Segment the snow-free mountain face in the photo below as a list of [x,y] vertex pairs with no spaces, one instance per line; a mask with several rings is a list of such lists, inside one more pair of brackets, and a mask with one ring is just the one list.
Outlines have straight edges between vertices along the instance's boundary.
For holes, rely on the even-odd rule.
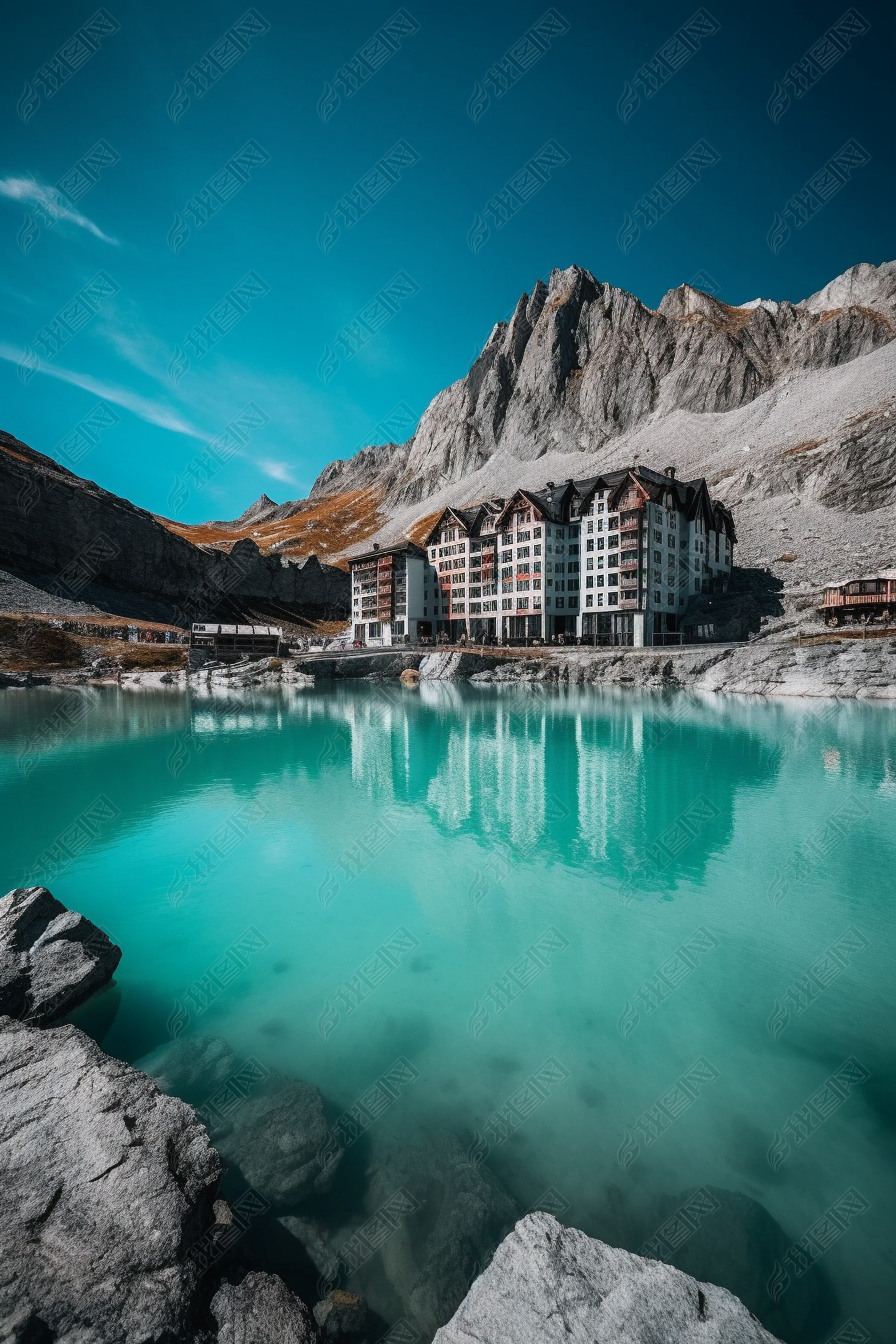
[[554,271],[547,286],[539,281],[530,295],[522,294],[511,321],[498,324],[468,374],[438,395],[426,410],[412,439],[405,445],[376,446],[325,469],[314,486],[313,495],[369,485],[381,486],[393,505],[421,502],[477,472],[499,454],[523,464],[557,453],[594,455],[594,465],[603,465],[609,445],[636,429],[682,412],[697,416],[723,415],[744,408],[781,383],[811,371],[838,368],[890,343],[896,334],[896,262],[877,266],[859,264],[801,303],[756,300],[735,308],[686,285],[670,290],[654,312],[633,296],[576,267]]

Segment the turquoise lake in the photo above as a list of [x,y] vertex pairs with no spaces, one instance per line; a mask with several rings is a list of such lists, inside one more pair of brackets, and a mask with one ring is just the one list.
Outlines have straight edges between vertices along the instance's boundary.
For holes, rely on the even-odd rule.
[[333,1118],[353,1107],[397,1061],[404,1080],[384,1112],[367,1110],[365,1143],[387,1130],[413,1137],[447,1127],[498,1177],[523,1212],[538,1206],[608,1242],[652,1254],[741,1293],[764,1322],[792,1344],[825,1341],[852,1320],[850,1339],[895,1339],[893,1213],[896,1202],[896,943],[896,720],[891,709],[853,704],[443,685],[346,686],[209,695],[119,689],[4,691],[0,697],[0,890],[38,882],[101,926],[124,950],[116,987],[80,1018],[110,1053],[134,1062],[170,1040],[219,1034],[243,1057],[317,1084]]

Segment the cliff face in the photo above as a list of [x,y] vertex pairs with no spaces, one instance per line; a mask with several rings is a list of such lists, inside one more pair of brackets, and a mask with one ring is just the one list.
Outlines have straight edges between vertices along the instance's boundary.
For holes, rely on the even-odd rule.
[[440,393],[429,406],[408,445],[374,445],[347,461],[330,464],[316,481],[311,495],[372,485],[384,487],[392,506],[414,504],[481,470],[499,455],[525,465],[548,454],[596,455],[601,463],[614,442],[649,424],[654,426],[681,413],[716,417],[745,407],[771,390],[809,372],[842,366],[890,343],[896,335],[896,262],[878,266],[859,264],[801,303],[759,300],[734,308],[686,285],[668,292],[655,312],[631,295],[576,267],[554,271],[547,287],[539,280],[530,296],[523,294],[509,323],[499,323],[466,376]]
[[287,614],[344,616],[348,607],[348,575],[311,557],[298,564],[261,554],[251,537],[238,540],[229,550],[205,549],[177,535],[149,513],[83,479],[9,435],[0,433],[0,561],[56,592],[62,601],[81,598],[98,586],[112,594],[110,610],[116,609],[114,594],[135,595],[162,602],[181,621],[234,611],[234,606],[254,604]]

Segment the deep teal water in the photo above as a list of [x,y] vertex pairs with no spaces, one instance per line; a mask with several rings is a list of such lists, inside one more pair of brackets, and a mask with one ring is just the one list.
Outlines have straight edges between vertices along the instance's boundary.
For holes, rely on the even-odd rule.
[[[107,930],[124,949],[114,1021],[91,1024],[109,1052],[134,1061],[173,1036],[223,1034],[241,1054],[317,1083],[335,1114],[350,1106],[400,1057],[413,1076],[379,1124],[411,1136],[438,1123],[465,1136],[525,1209],[545,1203],[588,1232],[636,1250],[663,1228],[651,1252],[744,1292],[736,1262],[753,1253],[726,1224],[713,1234],[705,1200],[669,1225],[685,1191],[707,1186],[758,1200],[783,1230],[784,1246],[752,1275],[761,1284],[778,1261],[772,1296],[748,1303],[773,1327],[787,1321],[791,1340],[827,1339],[851,1317],[876,1340],[894,1339],[894,923],[896,740],[892,710],[868,706],[443,686],[413,690],[359,686],[210,698],[131,690],[5,692],[0,699],[1,889],[37,880]],[[814,1322],[796,1305],[810,1283],[821,1305]]]

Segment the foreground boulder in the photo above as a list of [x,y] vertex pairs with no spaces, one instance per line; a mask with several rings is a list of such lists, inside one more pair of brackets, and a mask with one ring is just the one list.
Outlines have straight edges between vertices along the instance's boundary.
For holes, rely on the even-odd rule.
[[79,1005],[110,981],[122,955],[120,949],[96,926],[80,914],[68,910],[44,887],[16,888],[0,899],[0,1013],[37,1025],[51,1024]]
[[211,1312],[217,1325],[217,1344],[317,1344],[318,1336],[312,1317],[306,1306],[290,1291],[277,1275],[252,1271],[238,1284],[225,1283],[218,1290],[211,1303]]
[[162,1095],[152,1081],[129,1066],[110,1058],[72,1025],[42,1031],[3,1016],[0,1027],[0,1322],[16,1322],[11,1339],[69,1344],[133,1344],[190,1337],[193,1298],[206,1259],[192,1253],[213,1223],[213,1202],[221,1164],[194,1112],[181,1101]]
[[607,1245],[561,1225],[552,1216],[538,1212],[522,1219],[499,1247],[488,1269],[476,1280],[453,1319],[435,1334],[434,1344],[561,1344],[694,1344],[775,1344],[774,1339],[740,1301],[726,1290],[697,1281],[668,1266]]

